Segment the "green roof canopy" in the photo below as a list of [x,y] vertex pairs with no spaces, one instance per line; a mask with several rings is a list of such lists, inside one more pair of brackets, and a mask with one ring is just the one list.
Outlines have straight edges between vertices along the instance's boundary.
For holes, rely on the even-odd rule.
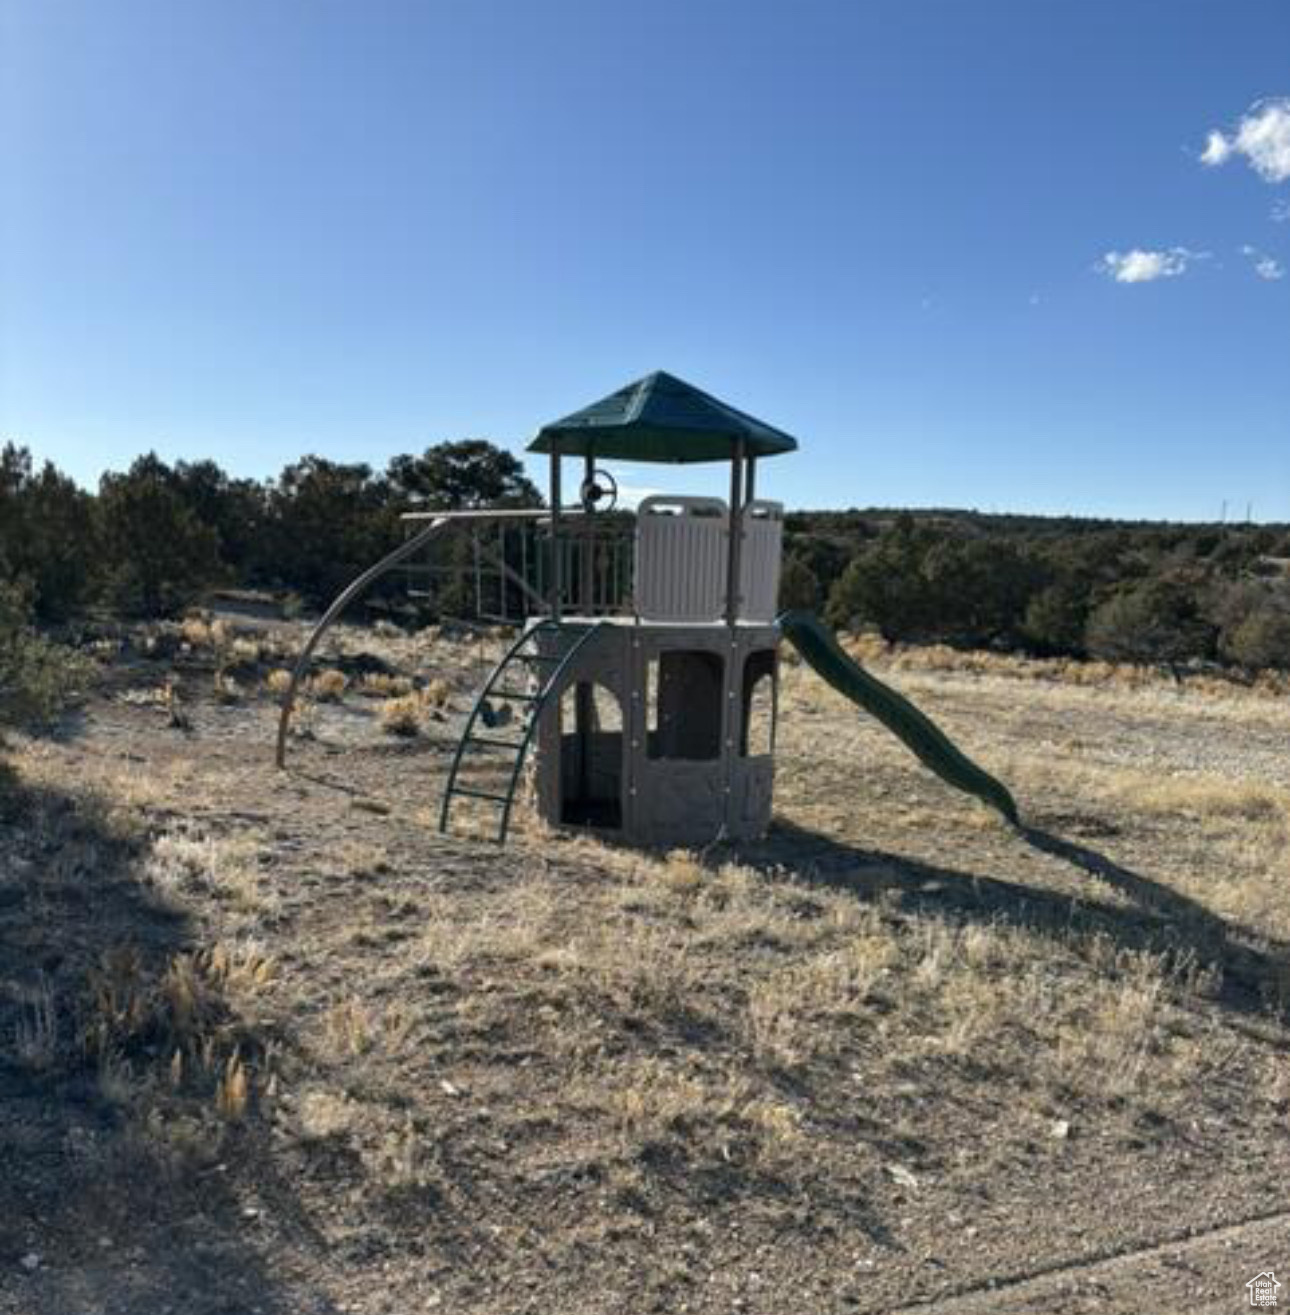
[[541,428],[527,450],[549,454],[557,443],[562,455],[579,455],[639,462],[688,463],[731,459],[738,440],[744,440],[746,455],[761,457],[796,450],[797,440],[669,374],[659,371],[633,382],[592,405]]

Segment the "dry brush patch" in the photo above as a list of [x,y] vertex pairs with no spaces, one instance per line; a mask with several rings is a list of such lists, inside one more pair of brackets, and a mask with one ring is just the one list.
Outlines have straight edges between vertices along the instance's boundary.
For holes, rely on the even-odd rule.
[[265,687],[271,695],[279,698],[285,695],[291,684],[292,678],[292,672],[285,668],[275,668],[269,672],[265,678]]
[[195,893],[211,898],[234,915],[248,915],[259,921],[272,921],[281,906],[263,851],[249,838],[216,837],[191,825],[159,835],[153,842],[142,875],[154,888],[180,903]]
[[918,645],[891,643],[872,633],[846,636],[842,644],[851,655],[862,663],[895,671],[999,677],[1015,681],[1042,682],[1102,690],[1186,692],[1196,696],[1223,699],[1283,699],[1290,694],[1290,674],[1267,669],[1252,674],[1234,670],[1186,673],[1182,678],[1161,667],[1088,659],[1027,657],[979,650],[953,648],[943,644]]
[[336,703],[342,700],[349,686],[349,681],[344,672],[334,668],[325,668],[308,679],[307,686],[308,691],[316,701],[323,703]]
[[1281,942],[1290,936],[1290,790],[1254,779],[1225,777],[1210,773],[1164,774],[1136,768],[1095,765],[1033,753],[1013,752],[1007,758],[1007,769],[1033,793],[1074,797],[1089,815],[1129,819],[1152,834],[1171,888],[1195,900],[1201,907],[1231,924],[1233,932]]
[[[79,778],[101,796],[102,828],[68,837],[50,817],[30,841],[56,850],[63,885],[113,871],[158,919],[180,919],[184,931],[142,945],[112,929],[93,954],[50,975],[27,974],[3,1021],[32,1073],[77,1064],[140,1135],[178,1162],[285,1175],[301,1191],[321,1237],[316,1263],[343,1280],[329,1249],[356,1239],[389,1261],[381,1282],[410,1282],[480,1229],[502,1259],[497,1288],[460,1297],[459,1309],[495,1307],[526,1256],[552,1257],[550,1274],[585,1275],[587,1238],[614,1260],[657,1274],[654,1255],[677,1250],[682,1220],[709,1219],[743,1262],[790,1285],[783,1256],[876,1245],[876,1215],[903,1247],[913,1219],[978,1208],[980,1181],[1006,1196],[1048,1183],[1057,1198],[1082,1164],[1115,1175],[1128,1160],[1095,1158],[1145,1136],[1178,1144],[1208,1127],[1266,1137],[1287,1112],[1283,1025],[1273,1005],[1225,998],[1224,964],[1173,906],[1142,907],[1131,889],[1030,847],[970,802],[956,799],[801,669],[786,671],[779,800],[783,825],[761,846],[652,856],[523,824],[505,851],[436,836],[430,813],[443,768],[432,744],[301,745],[302,774],[257,777],[246,755],[269,750],[245,709],[219,707],[205,678],[196,738],[166,735],[146,709],[114,704],[139,763],[86,744],[47,745],[22,756],[33,783]],[[1110,857],[1194,904],[1196,920],[1236,919],[1253,935],[1284,925],[1285,797],[1265,781],[1107,766],[1031,742],[1025,720],[1038,701],[1013,695],[971,724],[989,763],[1015,769],[1028,804],[1054,831],[1077,821]],[[325,660],[341,670],[344,649],[401,653],[398,676],[352,680],[346,695],[430,702],[415,638],[354,631]],[[956,728],[969,724],[961,694],[999,676],[914,671]],[[442,701],[461,706],[476,649],[435,638]],[[65,901],[44,848],[27,930]],[[1056,700],[1081,738],[1093,696]],[[352,799],[401,791],[409,807],[369,812]],[[1113,709],[1156,694],[1113,690]]]
[[356,691],[364,697],[385,699],[403,697],[412,693],[414,686],[411,678],[403,675],[375,672],[362,675]]
[[[72,793],[43,786],[24,774],[21,818],[6,833],[0,875],[5,901],[3,974],[0,978],[0,1031],[20,1070],[44,1085],[43,1107],[54,1117],[84,1103],[87,1082],[96,1099],[112,1109],[120,1136],[102,1147],[101,1172],[113,1172],[127,1140],[137,1152],[174,1166],[217,1153],[225,1130],[273,1096],[277,1047],[264,1011],[277,982],[273,957],[248,936],[203,935],[180,884],[222,881],[228,874],[215,849],[185,836],[149,840],[145,821],[131,806],[84,786]],[[27,754],[23,763],[41,762],[41,754]]]
[[[979,1072],[1006,1074],[1028,1100],[1070,1109],[1161,1108],[1183,1097],[1205,1065],[1201,1015],[1210,1010],[1213,981],[1193,965],[1152,951],[1110,947],[1075,919],[1064,938],[1007,925],[953,923],[735,864],[706,868],[688,854],[653,860],[614,854],[602,864],[603,884],[562,896],[560,886],[532,879],[508,891],[504,905],[464,921],[447,900],[430,910],[422,951],[476,1026],[514,1025],[515,996],[541,1002],[528,1016],[525,1034],[552,1067],[569,1067],[576,1077],[576,1105],[606,1147],[665,1140],[674,1150],[703,1155],[740,1124],[753,1146],[763,1113],[783,1145],[812,1143],[812,1101],[830,1102],[838,1080],[882,1087],[920,1072],[957,1070],[960,1083]],[[789,1074],[798,1097],[787,1102],[780,1084]]]
[[381,727],[387,734],[409,737],[419,734],[429,718],[440,719],[451,700],[451,688],[446,680],[436,678],[422,688],[387,698],[380,704],[379,717]]

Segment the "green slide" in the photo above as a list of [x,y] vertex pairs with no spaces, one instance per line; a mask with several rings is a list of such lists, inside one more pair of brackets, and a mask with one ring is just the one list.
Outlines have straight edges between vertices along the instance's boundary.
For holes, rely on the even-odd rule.
[[904,697],[868,673],[842,650],[833,634],[813,614],[803,611],[784,612],[776,622],[806,662],[828,683],[874,717],[899,738],[928,767],[949,785],[975,796],[999,811],[1010,823],[1019,824],[1018,810],[1012,795],[1005,786],[966,757],[932,721]]

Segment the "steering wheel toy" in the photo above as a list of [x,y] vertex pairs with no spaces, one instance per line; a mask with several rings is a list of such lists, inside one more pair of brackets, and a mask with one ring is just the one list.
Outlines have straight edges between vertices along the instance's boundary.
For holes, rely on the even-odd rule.
[[597,468],[584,479],[580,487],[580,500],[583,510],[588,513],[612,511],[616,504],[618,493],[618,486],[613,476],[605,470]]

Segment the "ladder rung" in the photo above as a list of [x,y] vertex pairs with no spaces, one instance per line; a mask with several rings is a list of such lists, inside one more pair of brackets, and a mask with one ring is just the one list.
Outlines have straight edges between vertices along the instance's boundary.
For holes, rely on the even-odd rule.
[[531,662],[541,662],[553,664],[557,664],[563,661],[563,655],[537,653],[525,654],[515,654],[516,660]]
[[489,691],[487,697],[492,698],[503,698],[522,701],[535,702],[540,700],[540,695],[519,691],[494,689]]
[[518,751],[525,746],[521,743],[509,740],[471,734],[467,738],[469,743],[479,744],[497,748],[504,748]]
[[510,803],[510,796],[496,794],[471,788],[454,785],[449,789],[451,794],[459,795],[505,804]]

